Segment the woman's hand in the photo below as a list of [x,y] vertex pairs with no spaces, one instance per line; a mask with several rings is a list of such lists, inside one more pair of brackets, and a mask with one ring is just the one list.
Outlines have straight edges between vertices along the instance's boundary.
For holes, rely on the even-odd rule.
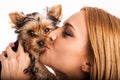
[[28,67],[30,63],[30,59],[28,53],[25,53],[23,48],[21,44],[21,42],[19,42],[18,48],[17,52],[14,52],[12,49],[13,44],[11,44],[7,47],[5,51],[3,51],[3,52],[0,56],[0,60],[2,65],[1,76],[2,79],[13,79],[11,80],[15,79],[13,80],[20,79],[18,80],[22,79],[21,80],[25,79],[25,80],[30,78],[30,75],[26,74],[23,73],[24,69]]

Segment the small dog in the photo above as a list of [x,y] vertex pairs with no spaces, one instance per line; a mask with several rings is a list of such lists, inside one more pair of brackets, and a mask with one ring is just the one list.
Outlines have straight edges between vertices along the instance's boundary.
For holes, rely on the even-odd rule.
[[29,53],[30,54],[31,62],[30,66],[24,70],[24,73],[30,73],[32,76],[32,80],[57,80],[57,77],[55,76],[50,72],[48,70],[44,65],[40,62],[39,57],[43,52],[44,54],[45,48],[46,47],[48,42],[49,42],[48,37],[48,35],[49,33],[57,28],[58,28],[57,25],[60,21],[61,17],[61,13],[62,9],[61,5],[56,5],[51,8],[49,8],[48,7],[47,12],[46,16],[39,14],[41,13],[36,12],[29,14],[24,15],[23,13],[15,12],[9,14],[10,19],[14,26],[12,27],[15,28],[15,33],[19,34],[18,35],[17,40],[15,43],[15,47],[13,47],[13,50],[16,51],[18,46],[18,42],[21,41],[22,41],[22,44],[24,48],[24,51]]

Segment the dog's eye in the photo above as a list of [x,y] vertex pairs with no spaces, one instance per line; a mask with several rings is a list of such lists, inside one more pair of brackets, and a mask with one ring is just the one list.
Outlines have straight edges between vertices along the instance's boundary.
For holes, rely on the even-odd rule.
[[50,31],[50,29],[49,28],[45,28],[44,31],[46,33]]
[[27,32],[31,37],[35,37],[36,36],[33,30],[30,30]]

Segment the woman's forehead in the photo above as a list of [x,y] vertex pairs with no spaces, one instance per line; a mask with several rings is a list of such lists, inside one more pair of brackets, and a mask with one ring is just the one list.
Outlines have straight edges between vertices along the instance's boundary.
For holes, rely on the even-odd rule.
[[84,11],[81,11],[77,12],[68,18],[64,23],[64,24],[67,23],[71,24],[73,27],[77,28],[78,27],[79,28],[83,26],[85,26],[85,20],[84,15]]

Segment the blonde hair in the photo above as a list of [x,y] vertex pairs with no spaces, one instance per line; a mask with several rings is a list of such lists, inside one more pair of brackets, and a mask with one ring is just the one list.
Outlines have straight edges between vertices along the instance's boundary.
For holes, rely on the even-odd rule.
[[88,30],[89,39],[90,43],[90,53],[92,61],[91,62],[91,70],[90,74],[91,80],[119,80],[120,78],[120,19],[116,17],[101,9],[94,7],[85,7],[80,10],[84,10],[85,14],[86,25]]

